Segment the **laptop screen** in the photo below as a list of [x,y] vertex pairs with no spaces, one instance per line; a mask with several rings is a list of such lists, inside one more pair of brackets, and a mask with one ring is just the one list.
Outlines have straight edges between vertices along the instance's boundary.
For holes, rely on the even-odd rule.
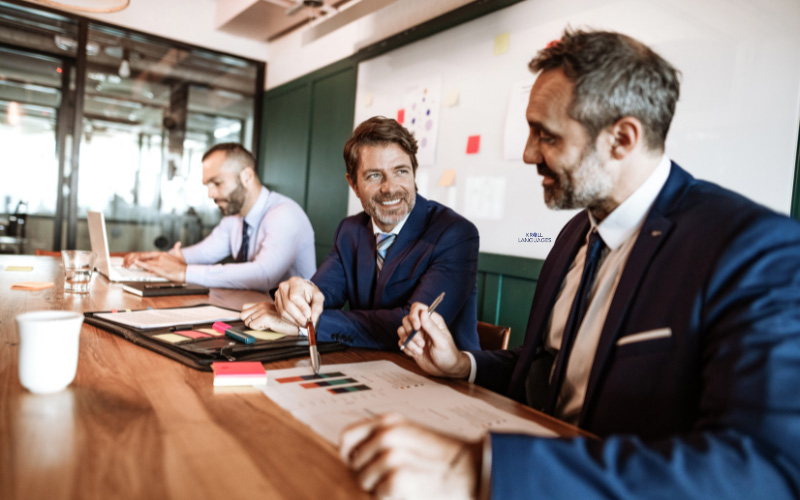
[[90,238],[91,250],[97,254],[96,267],[101,272],[109,277],[109,270],[110,264],[108,244],[104,217],[103,212],[87,211],[87,218],[89,234]]

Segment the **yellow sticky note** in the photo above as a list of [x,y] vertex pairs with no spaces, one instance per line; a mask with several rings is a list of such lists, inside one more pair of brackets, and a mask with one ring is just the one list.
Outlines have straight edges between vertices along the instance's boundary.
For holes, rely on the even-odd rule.
[[163,334],[155,335],[152,337],[166,342],[173,343],[181,342],[189,339],[187,337],[171,333],[166,333],[168,334]]
[[12,271],[29,272],[33,270],[33,266],[8,266],[4,269],[6,269],[6,271]]
[[374,101],[374,94],[371,92],[369,92],[364,95],[363,100],[363,107],[367,108],[371,107]]
[[438,185],[446,187],[453,186],[455,183],[455,179],[456,173],[455,169],[448,169],[443,173],[438,182]]
[[459,90],[453,89],[454,90],[449,90],[445,97],[444,104],[449,107],[455,106],[459,103],[459,99],[460,95]]
[[215,336],[221,336],[225,334],[217,331],[212,328],[197,328],[193,330],[200,332]]
[[20,290],[37,291],[46,289],[54,287],[54,283],[50,282],[20,282],[12,284],[11,289],[14,290]]
[[246,330],[245,333],[252,336],[262,340],[269,340],[267,341],[276,340],[282,338],[286,336],[286,334],[279,333],[270,331],[266,331]]
[[494,51],[494,55],[500,55],[508,52],[510,43],[510,33],[507,32],[496,36],[495,38]]

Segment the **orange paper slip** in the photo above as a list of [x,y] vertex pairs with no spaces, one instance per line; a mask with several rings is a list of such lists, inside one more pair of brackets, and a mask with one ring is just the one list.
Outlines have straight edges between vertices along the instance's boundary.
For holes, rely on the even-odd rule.
[[21,282],[12,284],[11,289],[14,290],[18,290],[37,291],[46,289],[54,287],[54,283],[50,282],[37,282],[30,281],[26,282]]

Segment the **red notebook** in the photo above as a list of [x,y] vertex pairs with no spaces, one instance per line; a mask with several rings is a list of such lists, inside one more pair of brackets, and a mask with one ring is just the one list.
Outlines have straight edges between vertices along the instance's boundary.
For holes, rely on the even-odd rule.
[[214,386],[234,386],[265,385],[267,382],[267,375],[262,363],[258,362],[215,362],[211,364],[214,375]]

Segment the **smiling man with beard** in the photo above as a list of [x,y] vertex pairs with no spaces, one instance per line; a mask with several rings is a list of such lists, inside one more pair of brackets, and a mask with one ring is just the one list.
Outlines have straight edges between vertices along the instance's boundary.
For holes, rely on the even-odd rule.
[[[413,302],[431,303],[442,291],[446,294],[438,309],[453,334],[456,344],[463,349],[479,349],[477,333],[477,266],[479,246],[478,232],[474,225],[447,207],[417,195],[415,181],[417,143],[411,134],[395,120],[382,117],[373,117],[358,126],[344,148],[347,180],[364,208],[363,212],[343,220],[336,231],[334,247],[310,281],[295,277],[281,284],[275,297],[277,309],[267,302],[243,309],[241,318],[252,328],[269,328],[284,331],[287,324],[296,331],[311,318],[317,325],[316,333],[319,341],[334,341],[353,346],[398,350],[397,328]],[[349,304],[349,311],[341,310],[345,303]]]
[[[316,269],[313,230],[309,220],[299,205],[292,200],[261,185],[255,170],[255,158],[239,143],[224,143],[213,146],[203,156],[203,183],[208,187],[208,195],[218,206],[224,217],[210,235],[198,244],[182,249],[179,241],[169,252],[146,252],[132,253],[125,257],[124,266],[136,265],[176,282],[187,282],[213,287],[262,290],[267,291],[291,276],[310,277]],[[230,256],[235,262],[227,264],[216,264]]]

